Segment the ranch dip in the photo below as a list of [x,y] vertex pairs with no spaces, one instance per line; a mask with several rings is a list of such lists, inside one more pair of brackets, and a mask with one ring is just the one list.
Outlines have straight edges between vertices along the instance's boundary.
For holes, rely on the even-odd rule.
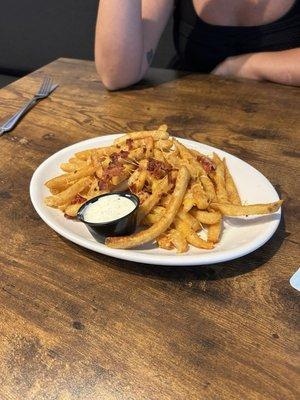
[[136,207],[135,203],[128,198],[117,194],[113,194],[107,196],[101,197],[96,201],[88,205],[84,212],[84,221],[92,223],[105,223],[113,221],[125,216],[132,212]]

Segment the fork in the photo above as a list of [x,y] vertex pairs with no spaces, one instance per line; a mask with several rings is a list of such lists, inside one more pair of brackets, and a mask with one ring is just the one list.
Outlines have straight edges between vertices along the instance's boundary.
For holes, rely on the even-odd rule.
[[9,131],[13,129],[22,117],[39,101],[49,96],[59,85],[53,83],[52,78],[46,76],[43,81],[41,86],[37,92],[29,102],[25,103],[19,111],[18,111],[11,117],[0,126],[0,136]]

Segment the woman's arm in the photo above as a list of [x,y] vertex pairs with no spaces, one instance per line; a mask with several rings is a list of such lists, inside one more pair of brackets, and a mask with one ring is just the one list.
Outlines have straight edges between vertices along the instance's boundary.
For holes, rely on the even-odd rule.
[[249,54],[228,58],[216,67],[212,72],[214,74],[224,76],[234,76],[259,80],[267,80],[286,85],[300,86],[300,48],[295,48],[295,49],[273,52],[265,52]]
[[173,9],[174,0],[100,0],[100,1],[96,31],[95,48],[95,57],[96,67],[103,84],[110,90],[114,90],[134,84],[142,78],[146,72],[150,64],[159,40]]

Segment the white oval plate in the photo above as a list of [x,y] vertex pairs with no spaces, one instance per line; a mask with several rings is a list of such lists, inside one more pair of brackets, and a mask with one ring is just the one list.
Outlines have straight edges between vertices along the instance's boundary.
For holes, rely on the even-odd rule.
[[[65,162],[76,152],[93,147],[103,147],[112,144],[113,140],[122,135],[109,135],[86,140],[62,149],[47,159],[37,168],[32,177],[30,185],[30,195],[34,208],[43,220],[47,224],[59,234],[69,240],[79,245],[99,253],[126,260],[157,265],[205,265],[234,259],[252,252],[269,240],[276,230],[280,222],[281,210],[272,215],[256,217],[226,218],[224,222],[224,229],[220,243],[212,250],[202,250],[190,246],[189,252],[182,254],[176,254],[176,251],[169,251],[158,248],[153,244],[146,245],[136,249],[123,250],[110,248],[96,241],[88,231],[83,223],[65,218],[61,212],[57,210],[44,205],[44,198],[49,194],[48,189],[44,186],[44,182],[57,175],[62,173],[59,167],[60,163]],[[238,188],[242,201],[248,203],[262,203],[273,202],[279,199],[277,193],[271,184],[261,173],[245,162],[230,154],[210,146],[189,140],[177,138],[182,143],[205,154],[211,154],[215,152],[222,157],[226,157],[227,163]]]

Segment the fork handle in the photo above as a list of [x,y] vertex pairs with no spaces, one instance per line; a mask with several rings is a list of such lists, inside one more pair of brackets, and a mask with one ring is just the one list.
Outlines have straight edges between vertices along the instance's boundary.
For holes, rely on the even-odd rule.
[[14,128],[21,118],[37,103],[38,99],[34,98],[28,102],[23,105],[22,108],[18,111],[4,123],[0,132],[0,136]]

